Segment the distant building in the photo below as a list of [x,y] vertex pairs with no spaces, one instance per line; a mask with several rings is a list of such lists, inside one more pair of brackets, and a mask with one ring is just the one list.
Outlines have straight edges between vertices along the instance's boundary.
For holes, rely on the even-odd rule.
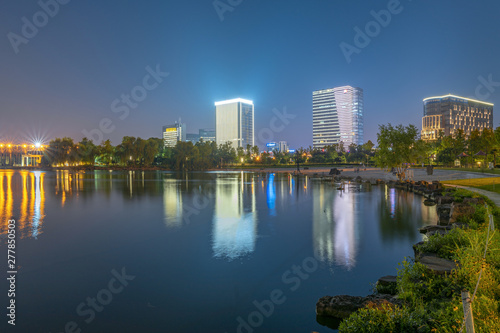
[[266,144],[266,151],[270,153],[271,152],[277,152],[284,153],[288,153],[288,145],[286,141],[281,141],[277,143],[275,142],[271,142]]
[[279,149],[280,152],[284,153],[288,153],[289,148],[287,142],[285,141],[279,141],[278,145]]
[[164,141],[164,145],[167,147],[174,147],[177,143],[179,141],[186,141],[186,124],[177,123],[176,124],[163,127],[162,136],[162,137]]
[[198,134],[188,134],[190,133],[186,134],[186,142],[192,142],[193,144],[193,145],[197,143],[200,139],[200,135]]
[[313,91],[313,148],[323,148],[326,146],[340,143],[342,141],[346,147],[353,143],[359,145],[364,144],[364,125],[363,120],[364,112],[363,89],[349,86],[345,86],[323,90]]
[[448,95],[444,96],[427,98],[423,100],[424,106],[424,112],[422,120],[422,127],[421,136],[422,140],[429,141],[436,140],[441,130],[445,136],[454,135],[455,131],[459,129],[463,130],[465,135],[469,136],[472,131],[476,129],[481,131],[485,128],[493,128],[493,110],[494,104],[484,102],[454,95]]
[[234,148],[242,147],[246,149],[247,144],[248,145],[254,146],[254,105],[252,101],[241,99],[236,99],[218,102],[215,103],[216,109],[216,141],[217,145],[223,144],[230,142]]
[[201,139],[205,142],[215,142],[216,140],[216,133],[215,129],[200,129],[199,132],[199,137],[201,141]]

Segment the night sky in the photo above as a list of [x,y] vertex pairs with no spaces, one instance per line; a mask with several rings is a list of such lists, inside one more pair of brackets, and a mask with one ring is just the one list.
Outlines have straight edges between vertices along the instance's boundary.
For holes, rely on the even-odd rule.
[[[379,123],[414,124],[421,128],[422,98],[451,93],[472,98],[483,98],[500,106],[500,83],[476,90],[481,83],[480,77],[500,82],[500,44],[500,1],[429,0],[379,1],[325,0],[221,0],[218,4],[236,3],[219,16],[212,0],[140,1],[106,0],[102,1],[60,0],[58,12],[50,5],[51,16],[37,13],[42,10],[37,1],[4,0],[0,3],[1,51],[0,102],[0,141],[21,142],[35,138],[51,139],[68,135],[78,141],[84,136],[83,132],[98,128],[103,119],[105,132],[102,137],[118,144],[123,136],[160,137],[163,125],[170,124],[181,118],[187,125],[188,133],[195,133],[200,128],[215,126],[215,101],[239,97],[254,100],[256,142],[263,146],[258,137],[262,128],[269,128],[276,109],[296,116],[283,130],[274,134],[274,140],[287,140],[292,148],[312,146],[312,91],[344,85],[364,88],[365,110],[365,140],[375,141]],[[367,23],[375,20],[370,11],[378,12],[389,7],[394,10],[389,23],[379,31],[373,30],[370,43],[354,53],[349,64],[340,47],[342,42],[355,46],[355,26],[364,31]],[[133,89],[140,102],[129,101],[134,108],[120,101],[122,94],[130,95]],[[150,90],[144,90],[144,77],[158,68],[165,73],[145,81]],[[35,20],[40,26],[37,33],[25,26],[23,35],[23,25],[31,25]],[[496,106],[494,126],[498,126],[500,117]],[[56,0],[41,0],[50,4]]]

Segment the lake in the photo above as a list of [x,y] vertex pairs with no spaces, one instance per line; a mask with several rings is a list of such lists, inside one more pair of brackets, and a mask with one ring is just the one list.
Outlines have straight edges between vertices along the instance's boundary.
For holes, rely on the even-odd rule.
[[[7,241],[8,219],[16,220],[16,327],[8,327],[10,332],[139,332],[334,332],[316,321],[315,304],[324,295],[346,294],[365,296],[371,292],[372,284],[383,275],[395,275],[398,264],[404,257],[413,255],[412,245],[423,239],[417,228],[437,222],[435,207],[423,206],[423,197],[384,186],[350,185],[342,193],[331,182],[279,174],[232,172],[191,173],[104,171],[89,172],[0,170],[0,233],[1,271],[7,273]],[[4,306],[8,305],[7,292],[10,286],[3,278],[0,287]],[[5,314],[1,326],[7,326]]]

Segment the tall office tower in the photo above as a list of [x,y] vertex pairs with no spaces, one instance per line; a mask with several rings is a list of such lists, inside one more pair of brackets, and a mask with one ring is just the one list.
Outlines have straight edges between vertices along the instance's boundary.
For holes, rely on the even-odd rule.
[[167,147],[174,147],[177,143],[179,141],[186,141],[186,124],[177,123],[176,124],[163,127],[162,136],[162,137],[164,141],[164,145]]
[[493,110],[494,104],[452,95],[445,95],[447,96],[432,97],[424,99],[424,114],[422,120],[422,125],[421,138],[425,141],[437,140],[440,130],[445,136],[454,135],[455,131],[459,129],[463,130],[465,135],[468,137],[473,130],[478,129],[481,131],[485,128],[493,128]]
[[351,143],[361,145],[364,143],[363,120],[364,107],[363,98],[363,89],[349,86],[344,86],[330,89],[315,91],[313,93],[313,148],[323,148],[326,146],[340,143],[342,141],[346,149]]
[[252,101],[241,99],[242,98],[218,102],[215,103],[216,109],[216,141],[217,145],[223,144],[230,142],[234,148],[242,147],[246,149],[247,144],[254,146],[254,106]]

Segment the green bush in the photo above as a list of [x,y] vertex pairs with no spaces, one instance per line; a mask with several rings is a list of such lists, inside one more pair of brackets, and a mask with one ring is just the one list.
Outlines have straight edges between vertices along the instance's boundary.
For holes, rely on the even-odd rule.
[[[443,258],[457,261],[459,268],[446,276],[437,275],[427,270],[424,265],[405,258],[398,269],[397,292],[404,305],[400,307],[390,304],[372,305],[358,311],[342,322],[339,328],[339,332],[459,332],[462,326],[463,314],[461,296],[461,290],[469,290],[472,296],[482,270],[478,291],[472,305],[476,332],[500,332],[500,232],[489,231],[487,258],[483,260],[489,225],[485,223],[488,212],[483,206],[478,206],[475,213],[469,217],[469,224],[474,227],[466,230],[454,229],[444,236],[436,235],[430,237],[419,249],[423,252],[432,252]],[[491,209],[497,228],[500,218],[500,210],[496,207]],[[376,291],[382,292],[377,286]]]

